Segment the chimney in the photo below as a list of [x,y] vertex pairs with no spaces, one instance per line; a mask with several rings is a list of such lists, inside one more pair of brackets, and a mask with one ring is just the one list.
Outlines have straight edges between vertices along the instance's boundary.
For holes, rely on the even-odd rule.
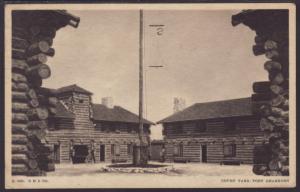
[[182,110],[186,107],[186,103],[184,99],[183,98],[179,98],[175,97],[174,100],[174,105],[173,109],[174,113],[178,112]]
[[111,108],[111,110],[114,106],[113,105],[113,98],[111,97],[103,97],[102,100],[102,105],[106,106],[107,108]]

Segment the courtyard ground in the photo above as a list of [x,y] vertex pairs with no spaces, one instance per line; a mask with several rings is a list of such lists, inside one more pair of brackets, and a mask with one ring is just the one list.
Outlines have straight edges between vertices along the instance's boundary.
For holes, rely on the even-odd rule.
[[[174,167],[176,171],[174,172],[163,174],[158,175],[162,175],[174,177],[179,176],[227,176],[225,177],[232,176],[256,176],[252,172],[252,165],[242,165],[238,166],[234,165],[225,165],[201,163],[159,163],[160,164],[164,164],[169,165]],[[110,164],[108,163],[99,163],[95,164],[56,164],[56,170],[53,172],[48,172],[47,175],[50,176],[75,176],[106,175],[113,176],[126,174],[126,176],[142,175],[145,176],[156,176],[159,174],[153,173],[110,173],[102,172],[101,168]],[[152,164],[159,164],[156,162],[149,162]]]

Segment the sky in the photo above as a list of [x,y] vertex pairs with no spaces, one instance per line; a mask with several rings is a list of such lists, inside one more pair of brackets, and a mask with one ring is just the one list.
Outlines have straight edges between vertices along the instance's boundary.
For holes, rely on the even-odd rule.
[[[196,103],[248,97],[252,94],[252,82],[267,80],[267,74],[263,69],[263,64],[266,60],[264,56],[253,56],[252,47],[254,43],[255,32],[243,25],[232,27],[231,22],[231,16],[240,10],[228,11],[217,10],[213,11],[194,10],[190,11],[177,10],[144,10],[144,75],[145,79],[144,106],[145,110],[144,115],[149,121],[156,122],[172,114],[174,97],[185,98],[187,107]],[[101,103],[101,97],[112,97],[114,105],[121,106],[137,114],[138,110],[139,28],[139,10],[91,10],[89,11],[68,11],[80,18],[79,28],[66,27],[59,30],[54,40],[53,47],[56,53],[54,57],[48,60],[51,71],[51,77],[42,82],[44,87],[54,88],[76,84],[94,93],[92,99],[94,103]],[[151,139],[162,139],[161,125],[151,126]],[[157,35],[155,28],[148,25],[159,24],[165,25],[162,35]],[[148,65],[162,65],[162,68],[149,68]]]

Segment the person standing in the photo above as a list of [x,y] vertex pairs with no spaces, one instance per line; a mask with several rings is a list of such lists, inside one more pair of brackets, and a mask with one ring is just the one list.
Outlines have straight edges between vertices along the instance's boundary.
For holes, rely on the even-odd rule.
[[165,162],[165,147],[163,147],[160,153],[161,158],[161,162]]
[[92,162],[95,163],[95,156],[94,152],[95,150],[95,144],[94,140],[91,140],[90,147],[90,153]]

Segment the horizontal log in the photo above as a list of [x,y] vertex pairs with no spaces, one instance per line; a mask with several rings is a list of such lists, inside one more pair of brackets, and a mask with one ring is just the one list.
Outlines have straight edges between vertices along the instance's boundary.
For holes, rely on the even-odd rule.
[[29,119],[34,120],[44,120],[48,118],[49,114],[47,109],[46,108],[38,107],[40,108],[35,108],[28,110],[27,114]]
[[27,102],[28,100],[28,96],[27,98],[26,92],[20,92],[12,91],[12,100],[15,101],[23,101]]
[[27,130],[27,124],[19,124],[13,123],[12,126],[12,133],[15,134],[21,134],[26,135],[28,131]]
[[25,154],[12,154],[12,163],[22,163],[27,164],[28,160],[27,155]]
[[24,49],[16,49],[12,48],[12,58],[17,59],[18,59],[22,60],[26,58],[26,53]]
[[268,71],[280,71],[282,69],[282,65],[278,62],[274,61],[266,61],[264,65],[264,69]]
[[267,50],[265,54],[266,58],[271,59],[275,59],[279,57],[279,52],[276,50],[268,50],[268,52]]
[[48,65],[44,64],[39,64],[28,68],[27,72],[26,70],[28,76],[32,76],[34,78],[38,78],[45,79],[49,77],[50,77],[51,73],[50,68],[49,69]]
[[12,144],[27,144],[28,140],[26,135],[18,134],[12,134]]
[[28,65],[25,60],[12,59],[12,68],[13,70],[22,71],[26,71],[28,67]]
[[29,88],[27,83],[20,83],[12,82],[12,91],[24,91],[24,92],[28,91]]
[[254,82],[253,85],[253,91],[256,93],[266,93],[270,92],[270,85],[271,85],[269,81],[264,81],[260,82]]
[[267,50],[273,50],[278,48],[278,46],[276,42],[272,40],[267,40],[264,44],[264,49]]
[[12,175],[26,175],[28,171],[28,167],[24,164],[12,164]]
[[28,129],[45,129],[47,128],[47,124],[46,121],[29,121],[27,125]]
[[40,53],[44,53],[48,52],[48,51],[50,48],[50,46],[48,42],[46,41],[38,41],[40,42],[36,42],[32,44],[31,44],[27,50],[27,54],[28,56],[32,56]]
[[18,154],[27,153],[28,150],[27,145],[21,145],[23,144],[18,145],[14,144],[12,146],[12,153],[14,154]]
[[43,53],[39,53],[39,54],[32,56],[28,58],[27,59],[27,63],[31,64],[29,65],[45,64],[47,62],[47,58],[46,54]]
[[12,122],[15,123],[26,123],[28,122],[28,118],[26,114],[22,113],[12,113]]
[[16,113],[21,112],[22,114],[22,112],[26,113],[29,108],[28,104],[26,103],[22,103],[12,102],[12,112],[18,112]]
[[16,37],[12,37],[12,48],[20,49],[24,49],[24,50],[28,48],[29,44],[27,40],[20,38]]
[[26,83],[27,81],[27,80],[26,76],[25,76],[21,74],[16,73],[12,73],[12,81],[18,83],[23,82],[21,83]]

